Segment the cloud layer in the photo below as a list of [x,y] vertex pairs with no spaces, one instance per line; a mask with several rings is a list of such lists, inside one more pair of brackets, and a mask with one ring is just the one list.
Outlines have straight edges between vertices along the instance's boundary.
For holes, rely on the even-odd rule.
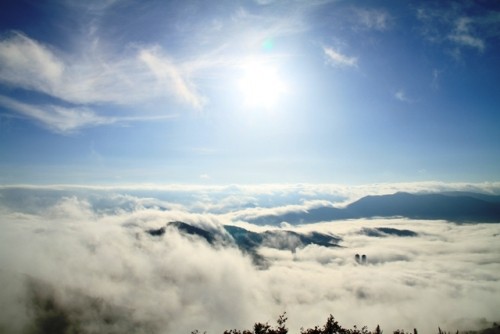
[[[190,332],[193,328],[215,333],[231,328],[250,328],[255,321],[271,321],[284,311],[288,312],[290,330],[321,324],[331,312],[344,326],[380,324],[384,330],[416,327],[423,332],[433,332],[439,326],[452,330],[476,327],[498,320],[495,312],[499,307],[500,285],[496,275],[500,269],[499,226],[495,224],[456,225],[442,221],[380,220],[360,220],[317,224],[286,228],[301,232],[315,231],[332,233],[342,238],[340,249],[310,246],[292,252],[263,247],[259,253],[270,261],[269,269],[261,270],[252,265],[251,259],[234,248],[212,247],[202,240],[184,237],[171,228],[161,237],[153,237],[144,232],[148,229],[164,226],[167,221],[179,220],[207,229],[220,229],[223,224],[239,224],[252,228],[248,223],[233,221],[227,214],[197,213],[183,205],[160,199],[158,191],[133,197],[122,190],[43,190],[3,188],[1,192],[0,279],[4,288],[0,294],[2,305],[7,305],[0,315],[0,328],[13,333],[31,329],[55,317],[84,332]],[[390,234],[375,236],[365,231],[381,227],[413,231],[417,236],[403,237]],[[367,265],[359,265],[354,258],[354,254],[367,254]],[[260,231],[266,227],[252,227]],[[25,199],[22,204],[16,198]]]

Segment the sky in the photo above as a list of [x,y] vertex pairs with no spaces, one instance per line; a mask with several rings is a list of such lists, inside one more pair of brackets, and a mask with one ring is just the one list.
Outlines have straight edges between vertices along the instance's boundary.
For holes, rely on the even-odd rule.
[[186,1],[141,1],[123,0],[89,1],[53,0],[48,1],[6,0],[0,6],[0,184],[55,184],[180,183],[184,184],[325,183],[356,184],[384,182],[414,182],[432,180],[448,182],[498,182],[500,167],[500,84],[500,7],[496,1],[335,1],[324,0]]

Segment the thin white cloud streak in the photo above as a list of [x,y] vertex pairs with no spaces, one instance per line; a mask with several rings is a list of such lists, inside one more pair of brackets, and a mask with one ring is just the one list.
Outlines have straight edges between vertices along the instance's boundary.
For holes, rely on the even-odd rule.
[[[182,102],[198,108],[202,99],[193,88],[187,84],[188,80],[180,66],[166,60],[148,57],[148,49],[139,49],[136,55],[132,54],[125,57],[108,57],[91,51],[77,59],[58,55],[47,46],[20,33],[13,33],[11,36],[0,41],[0,81],[8,85],[41,92],[72,103],[83,104],[109,103],[119,105],[132,104],[156,98],[160,98],[166,93],[170,93]],[[155,89],[160,85],[162,89]]]
[[101,125],[114,123],[117,119],[113,119],[99,116],[89,109],[84,107],[76,108],[67,108],[54,105],[33,105],[22,103],[0,95],[0,104],[4,107],[15,111],[23,115],[36,120],[41,123],[46,127],[55,132],[65,134],[70,133],[78,129],[85,127]]
[[[132,212],[97,213],[91,201],[74,196],[65,196],[39,212],[26,206],[15,211],[2,206],[0,232],[0,281],[11,288],[0,291],[0,299],[5,308],[0,315],[0,323],[12,333],[19,332],[39,314],[32,310],[33,292],[50,294],[72,324],[81,321],[95,331],[113,332],[104,319],[109,315],[116,331],[189,332],[195,328],[215,333],[231,328],[250,328],[255,321],[271,321],[284,310],[288,312],[290,332],[324,323],[328,314],[332,313],[344,326],[367,325],[372,329],[378,324],[387,332],[397,328],[411,329],[416,327],[422,332],[434,332],[438,325],[449,330],[473,328],[483,319],[495,322],[499,305],[500,286],[498,279],[500,245],[497,241],[500,229],[498,224],[456,225],[438,221],[384,220],[361,220],[300,226],[293,229],[298,232],[319,231],[333,233],[343,238],[343,248],[306,247],[293,253],[264,247],[260,253],[270,259],[272,266],[267,270],[258,270],[250,264],[250,260],[234,249],[209,247],[205,242],[183,237],[171,230],[163,237],[149,237],[143,230],[164,226],[168,220],[181,220],[207,228],[218,228],[223,221],[218,216],[198,215],[175,210],[165,211],[137,207]],[[358,233],[365,227],[388,227],[412,230],[420,234],[414,238],[374,238]],[[368,265],[361,266],[354,261],[355,253],[368,254]],[[106,307],[95,310],[95,300]],[[441,305],[438,309],[428,305]]]
[[327,57],[327,62],[333,65],[333,66],[344,67],[357,67],[358,59],[357,57],[351,57],[343,54],[337,51],[330,47],[323,47],[324,52]]
[[[314,3],[302,5],[298,4],[293,8],[286,8],[289,6],[284,2],[284,6],[280,6],[278,10],[269,12],[263,15],[255,14],[242,7],[235,11],[231,18],[229,25],[233,25],[249,32],[246,38],[241,43],[248,44],[253,47],[260,44],[265,38],[292,35],[308,30],[308,26],[304,21],[303,17],[308,8],[314,6]],[[287,11],[288,17],[283,17],[283,11]],[[258,21],[260,26],[255,26]]]
[[189,104],[198,109],[201,109],[206,102],[197,92],[193,84],[187,81],[178,67],[174,65],[172,61],[159,53],[157,49],[150,50],[141,50],[139,54],[139,59],[144,62],[155,76],[160,87],[160,90],[164,89],[167,92],[170,86],[175,95],[182,99],[185,103]]
[[268,5],[273,3],[277,1],[275,0],[254,0],[257,4],[262,5]]
[[118,3],[123,2],[123,0],[107,0],[97,1],[77,2],[70,0],[63,0],[64,5],[77,11],[87,11],[95,15],[102,14],[106,10],[107,10],[114,5]]
[[474,35],[471,28],[471,25],[473,21],[470,17],[461,17],[456,20],[454,29],[452,33],[448,37],[449,39],[458,44],[472,48],[476,48],[479,52],[483,52],[485,48],[485,42],[480,38]]
[[480,53],[484,52],[490,39],[496,38],[500,35],[498,13],[494,11],[477,8],[476,15],[472,16],[469,13],[473,12],[470,7],[474,8],[475,4],[461,4],[457,3],[452,6],[442,8],[422,7],[417,9],[416,15],[422,24],[421,29],[423,37],[429,41],[450,46],[454,48],[450,54],[460,58],[462,49],[467,48],[475,50]]
[[439,89],[440,85],[440,78],[443,71],[442,70],[434,69],[433,69],[432,73],[431,88],[435,91],[437,91]]
[[483,40],[480,39],[469,34],[459,33],[455,33],[449,36],[449,39],[453,41],[464,46],[466,46],[477,49],[478,51],[483,52],[485,48],[485,44]]
[[64,107],[50,104],[44,105],[33,105],[20,102],[4,96],[0,96],[0,105],[8,109],[13,110],[27,117],[35,120],[53,132],[61,134],[71,134],[83,128],[106,125],[116,123],[144,121],[155,121],[169,119],[177,116],[175,115],[143,116],[134,116],[108,117],[99,115],[89,108],[85,107]]

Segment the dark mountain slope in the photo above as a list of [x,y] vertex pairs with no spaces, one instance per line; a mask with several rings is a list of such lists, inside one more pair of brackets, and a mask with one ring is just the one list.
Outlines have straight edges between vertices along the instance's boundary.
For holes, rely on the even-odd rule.
[[375,228],[362,228],[360,233],[371,237],[386,237],[390,236],[405,237],[415,237],[419,235],[415,232],[410,230],[404,229],[400,229],[385,227],[379,227]]
[[282,215],[277,216],[275,215],[262,216],[249,220],[250,223],[261,225],[278,225],[283,222],[287,222],[291,224],[305,224],[323,221],[346,219],[352,218],[346,210],[330,207],[321,207],[317,208],[314,208],[307,211],[296,212],[292,212]]
[[416,219],[443,219],[460,222],[469,221],[500,221],[500,204],[489,202],[469,196],[452,196],[440,194],[426,194],[418,195],[406,193],[397,193],[392,195],[372,196],[365,197],[349,205],[346,209],[352,218],[401,216]]
[[340,238],[329,234],[314,232],[307,234],[303,234],[291,231],[281,230],[271,230],[260,233],[249,231],[243,228],[229,225],[225,225],[224,228],[227,234],[217,231],[210,231],[182,222],[169,222],[166,226],[156,229],[150,229],[145,232],[152,236],[158,237],[168,233],[168,228],[176,228],[181,234],[198,237],[212,245],[218,244],[223,246],[234,245],[243,251],[252,253],[262,246],[280,249],[286,249],[294,251],[297,247],[304,247],[308,245],[317,245],[327,247],[338,247],[338,243],[342,240]]
[[232,236],[237,246],[244,251],[252,251],[258,248],[262,244],[264,237],[259,233],[254,232],[235,226],[227,225],[223,228]]
[[176,228],[181,232],[185,234],[192,235],[200,237],[205,240],[210,244],[213,244],[216,240],[218,235],[213,232],[182,222],[177,221],[175,222],[170,222],[167,226],[172,226]]
[[250,220],[251,223],[260,224],[278,225],[282,222],[287,222],[291,224],[303,224],[335,220],[378,217],[403,217],[415,219],[439,219],[457,222],[488,222],[493,223],[500,222],[500,203],[497,196],[493,196],[481,194],[462,193],[434,194],[413,194],[400,192],[390,195],[366,196],[342,209],[330,207],[322,207],[311,209],[306,212],[293,212],[278,216],[273,215],[263,216]]
[[495,195],[480,193],[469,192],[461,191],[451,191],[447,192],[442,192],[441,194],[449,196],[461,196],[470,197],[494,203],[500,203],[500,197],[499,195]]

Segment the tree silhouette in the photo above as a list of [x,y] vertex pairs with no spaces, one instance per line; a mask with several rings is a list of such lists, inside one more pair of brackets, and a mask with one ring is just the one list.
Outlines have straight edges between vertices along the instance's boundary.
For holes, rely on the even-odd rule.
[[[359,329],[355,326],[351,329],[343,328],[335,319],[331,314],[323,327],[317,326],[308,329],[300,328],[300,334],[382,334],[383,332],[378,324],[374,331],[369,331],[366,326]],[[284,313],[278,317],[277,326],[273,327],[267,323],[255,323],[253,330],[242,330],[233,329],[224,331],[224,334],[287,334],[288,332],[286,325],[287,318],[285,313]],[[492,328],[479,331],[472,331],[464,332],[464,334],[500,334],[500,326],[494,324]],[[416,329],[411,332],[406,332],[403,330],[398,329],[393,332],[393,334],[418,334]],[[442,330],[438,327],[438,334],[452,334]],[[190,334],[201,334],[197,329]],[[455,334],[459,334],[458,330]]]
[[279,316],[277,322],[278,326],[273,327],[267,323],[263,324],[264,323],[254,323],[254,331],[244,330],[242,331],[234,329],[224,331],[224,334],[287,334],[288,330],[286,327],[286,320],[287,322],[286,312]]

